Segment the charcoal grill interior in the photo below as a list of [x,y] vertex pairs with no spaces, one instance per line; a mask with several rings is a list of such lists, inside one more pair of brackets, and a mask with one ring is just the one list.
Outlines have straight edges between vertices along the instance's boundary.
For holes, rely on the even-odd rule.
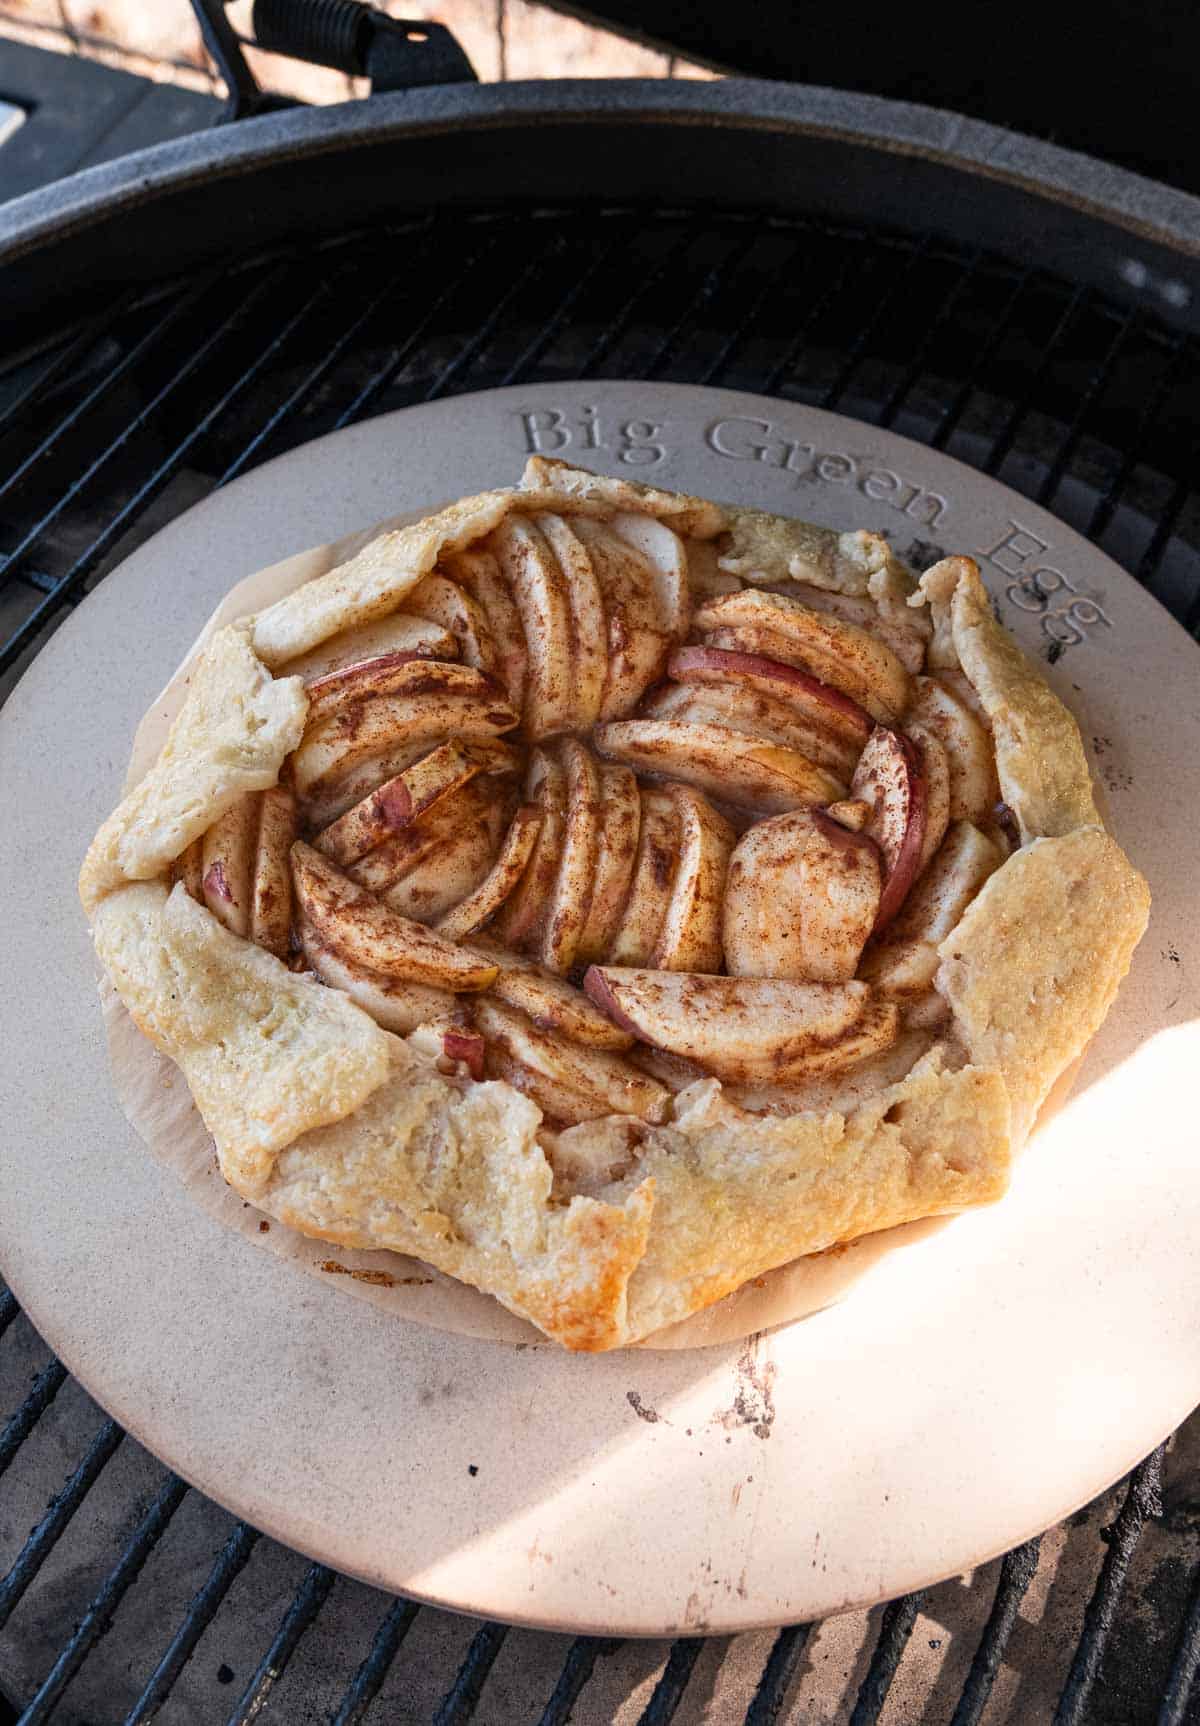
[[[572,207],[450,209],[300,248],[237,253],[183,279],[133,287],[80,325],[55,328],[0,372],[0,696],[71,608],[139,541],[218,485],[305,440],[396,407],[504,384],[611,377],[721,384],[834,410],[937,446],[1043,503],[1125,565],[1193,635],[1200,636],[1200,521],[1196,453],[1200,341],[1091,288],[920,232],[888,232],[764,212]],[[0,1722],[334,1722],[585,1721],[825,1721],[812,1699],[838,1661],[839,1721],[1195,1726],[1200,1720],[1200,1436],[1195,1419],[1121,1485],[1066,1524],[973,1575],[845,1622],[721,1639],[623,1645],[477,1625],[371,1592],[260,1538],[157,1464],[86,1398],[0,1286],[0,1690]]]

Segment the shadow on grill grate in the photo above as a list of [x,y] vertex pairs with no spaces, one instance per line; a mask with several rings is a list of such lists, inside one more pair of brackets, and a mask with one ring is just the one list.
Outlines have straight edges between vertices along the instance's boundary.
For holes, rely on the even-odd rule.
[[[1054,278],[902,236],[884,237],[791,220],[615,210],[446,217],[338,241],[304,257],[265,256],[126,300],[0,373],[0,697],[72,605],[139,541],[226,479],[299,443],[364,417],[441,395],[517,382],[619,376],[724,385],[827,407],[941,447],[1050,507],[1132,571],[1195,634],[1200,633],[1200,508],[1193,482],[1199,350],[1194,342]],[[0,1680],[29,1723],[310,1721],[665,1722],[912,1722],[1197,1726],[1200,1698],[1189,1699],[1200,1656],[1200,1425],[1195,1419],[1127,1481],[1057,1529],[976,1573],[866,1615],[728,1640],[617,1644],[488,1627],[386,1598],[273,1545],[182,1485],[93,1407],[1,1291],[0,1298]]]

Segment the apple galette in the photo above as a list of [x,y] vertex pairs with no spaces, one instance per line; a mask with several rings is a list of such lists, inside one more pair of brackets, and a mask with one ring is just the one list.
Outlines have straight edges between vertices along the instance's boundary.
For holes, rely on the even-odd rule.
[[491,1294],[570,1349],[604,1350],[647,1336],[786,1261],[891,1225],[996,1199],[1047,1092],[1103,1021],[1148,916],[1146,885],[1101,825],[1076,724],[996,619],[974,562],[949,556],[915,581],[875,533],[845,533],[637,485],[534,457],[518,486],[469,499],[376,538],[345,563],[208,638],[161,756],[95,837],[80,879],[100,958],[139,1027],[184,1071],[227,1182],[291,1228],[346,1246],[399,1249]]

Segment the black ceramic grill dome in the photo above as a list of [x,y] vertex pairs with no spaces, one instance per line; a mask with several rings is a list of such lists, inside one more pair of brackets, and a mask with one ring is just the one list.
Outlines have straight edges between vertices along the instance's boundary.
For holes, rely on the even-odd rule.
[[[320,237],[279,233],[257,248],[210,233],[182,279],[157,279],[142,266],[81,321],[82,279],[50,310],[23,303],[28,347],[0,369],[0,660],[5,688],[59,619],[135,542],[224,480],[307,439],[395,407],[495,385],[611,377],[715,384],[818,405],[938,446],[1044,503],[1130,569],[1195,634],[1200,627],[1200,538],[1194,447],[1199,351],[1184,318],[1130,302],[1018,254],[927,228],[914,207],[870,223],[771,201],[660,201],[602,196],[594,185],[569,202],[517,195],[392,212],[345,233],[322,211]],[[687,1639],[657,1651],[463,1624],[451,1664],[430,1674],[421,1639],[435,1612],[373,1594],[260,1539],[145,1456],[84,1397],[35,1337],[10,1295],[0,1295],[0,1679],[23,1722],[394,1720],[560,1721],[600,1717],[637,1683],[649,1683],[643,1720],[691,1719],[722,1660],[755,1658],[734,1718],[798,1721],[812,1633],[806,1626],[726,1645]],[[1194,1439],[1185,1428],[1171,1454],[1157,1453],[1077,1524],[984,1569],[956,1607],[948,1584],[872,1615],[872,1639],[845,1685],[845,1720],[917,1719],[911,1697],[895,1712],[920,1611],[960,1624],[954,1660],[921,1698],[919,1718],[961,1726],[983,1719],[1002,1659],[1021,1665],[1035,1632],[1018,1618],[1021,1601],[1067,1538],[1085,1584],[1079,1610],[1049,1606],[1036,1634],[1059,1642],[1054,1697],[1014,1719],[1177,1726],[1200,1718],[1190,1692],[1200,1652]],[[9,259],[17,283],[30,281],[33,244]],[[922,555],[920,523],[903,549]]]

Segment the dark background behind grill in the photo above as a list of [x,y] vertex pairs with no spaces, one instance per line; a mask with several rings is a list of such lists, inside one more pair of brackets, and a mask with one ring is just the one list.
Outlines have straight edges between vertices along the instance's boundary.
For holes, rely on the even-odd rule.
[[[205,274],[130,295],[0,373],[0,695],[77,600],[155,527],[249,466],[353,420],[438,396],[522,381],[620,377],[721,384],[823,406],[931,443],[1037,498],[1116,557],[1196,635],[1200,630],[1200,509],[1195,488],[1197,341],[1080,287],[918,235],[869,233],[749,211],[714,218],[691,210],[539,210],[448,214],[302,251],[223,260]],[[19,1684],[24,1721],[192,1721],[358,1721],[386,1721],[564,1721],[577,1694],[581,1719],[610,1718],[640,1684],[647,1692],[645,1721],[713,1719],[807,1720],[823,1639],[803,1628],[726,1640],[614,1645],[474,1625],[382,1597],[274,1546],[185,1488],[92,1406],[36,1338],[10,1296],[0,1297],[0,1587],[0,1681]],[[851,1726],[918,1720],[965,1726],[982,1718],[1001,1656],[1019,1676],[1004,1721],[1176,1726],[1200,1724],[1200,1697],[1188,1699],[1200,1652],[1200,1436],[1196,1420],[1131,1478],[1065,1526],[976,1575],[876,1612],[840,1683]],[[1052,1566],[1056,1578],[1036,1627],[1019,1616]],[[929,1652],[911,1635],[930,1623]]]

